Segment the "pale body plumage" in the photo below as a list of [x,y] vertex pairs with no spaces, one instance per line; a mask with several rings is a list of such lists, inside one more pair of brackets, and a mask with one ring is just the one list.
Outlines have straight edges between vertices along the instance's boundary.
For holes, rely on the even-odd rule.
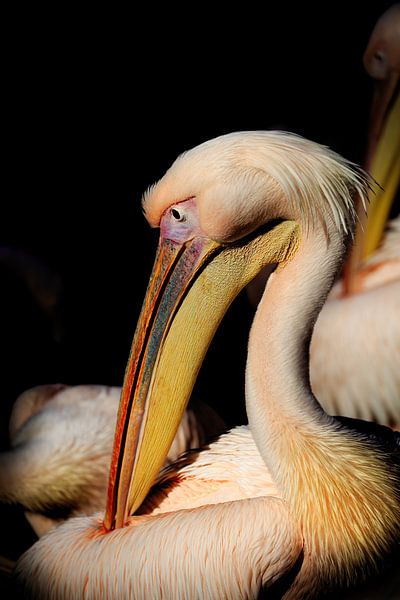
[[[223,435],[208,447],[181,460],[180,465],[168,467],[161,477],[162,484],[141,508],[144,513],[151,512],[151,516],[132,517],[132,527],[116,530],[105,537],[98,535],[102,527],[102,514],[69,520],[66,528],[62,525],[45,537],[44,545],[35,545],[35,561],[24,574],[24,578],[34,580],[37,565],[41,565],[41,585],[35,589],[36,598],[80,598],[76,580],[71,575],[71,564],[90,564],[86,589],[89,595],[96,589],[96,597],[115,598],[216,599],[255,598],[262,585],[266,583],[262,570],[267,572],[269,586],[282,575],[282,569],[290,570],[301,551],[302,541],[295,528],[281,530],[282,511],[291,520],[284,506],[279,493],[256,447],[248,427],[243,426]],[[136,565],[134,577],[119,578],[118,573],[131,572],[133,554]],[[199,564],[207,565],[200,578],[195,577]],[[110,564],[96,560],[106,551]],[[53,552],[63,559],[54,562],[48,552]],[[288,548],[286,557],[282,560],[281,550],[284,546]],[[96,587],[96,580],[102,580],[102,593]],[[238,582],[235,575],[243,572],[247,574]],[[64,581],[61,593],[56,581]],[[265,538],[269,540],[268,547],[264,547]],[[211,548],[214,556],[208,558]],[[236,590],[239,582],[240,596]]]
[[[161,232],[171,229],[184,241],[187,229],[226,244],[238,240],[272,219],[293,219],[301,223],[301,239],[291,259],[285,260],[270,278],[256,314],[250,337],[246,379],[246,401],[252,437],[242,428],[225,435],[190,464],[178,464],[177,472],[168,471],[140,510],[154,513],[130,517],[127,527],[105,532],[101,516],[73,519],[44,537],[23,556],[17,568],[19,582],[37,598],[111,597],[115,598],[240,599],[255,598],[261,589],[280,585],[285,598],[310,598],[335,585],[358,582],[400,540],[399,484],[397,438],[390,430],[382,430],[389,441],[381,444],[381,430],[375,430],[375,437],[358,430],[362,426],[351,422],[346,426],[325,414],[313,397],[308,384],[306,352],[314,321],[332,284],[345,250],[344,240],[352,219],[352,188],[363,192],[363,179],[338,156],[313,143],[286,133],[252,133],[232,134],[206,143],[180,157],[156,187],[151,189],[145,199],[146,216],[153,226],[161,225]],[[182,234],[173,219],[183,222]]]
[[393,426],[400,426],[400,217],[390,223],[388,231],[381,247],[364,262],[357,273],[358,292],[343,296],[343,280],[339,281],[334,287],[318,318],[313,334],[310,350],[310,374],[313,391],[327,412],[331,414],[366,419]]
[[[91,514],[104,508],[106,504],[107,483],[121,388],[97,385],[82,385],[78,386],[48,385],[31,389],[21,395],[14,405],[10,420],[11,450],[0,454],[0,500],[4,502],[18,502],[28,510],[27,517],[37,534],[41,535],[53,526],[68,517],[80,514]],[[198,402],[186,411],[165,463],[175,461],[181,453],[191,448],[197,448],[208,439],[223,430],[224,425],[215,412],[203,403]]]

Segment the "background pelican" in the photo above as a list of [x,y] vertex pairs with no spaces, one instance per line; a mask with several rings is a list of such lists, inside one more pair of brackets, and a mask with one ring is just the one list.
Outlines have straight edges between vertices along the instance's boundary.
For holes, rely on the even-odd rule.
[[[72,519],[41,539],[22,558],[16,570],[22,587],[37,598],[65,598],[83,595],[148,598],[255,598],[262,588],[279,588],[284,598],[310,598],[347,584],[353,585],[378,569],[400,541],[399,468],[399,436],[389,429],[359,421],[329,417],[317,403],[309,385],[307,352],[314,322],[341,265],[352,220],[352,193],[366,194],[366,181],[341,158],[319,145],[289,134],[254,132],[224,136],[201,145],[179,158],[157,185],[148,191],[143,204],[150,224],[161,228],[160,246],[127,369],[116,432],[105,521],[100,516]],[[220,466],[215,462],[219,443],[165,478],[145,502],[141,516],[130,516],[142,502],[165,457],[186,404],[201,361],[222,314],[240,289],[267,263],[280,263],[268,282],[250,333],[246,382],[246,399],[250,429],[238,429],[221,438]]]
[[400,93],[398,86],[400,75],[400,4],[395,4],[380,17],[372,33],[364,55],[364,66],[375,82],[365,166],[381,187],[373,190],[367,211],[368,221],[360,201],[358,201],[358,218],[355,241],[344,271],[344,278],[336,285],[318,319],[311,344],[311,379],[314,392],[328,412],[377,421],[385,425],[400,426],[400,217],[389,223],[386,235],[382,241],[382,233],[400,182]]
[[[390,222],[382,240],[384,227],[399,186],[400,176],[400,93],[398,87],[400,72],[400,4],[395,4],[382,15],[375,26],[364,54],[364,64],[368,74],[376,81],[372,106],[365,163],[365,167],[380,186],[369,191],[368,221],[361,200],[357,201],[358,222],[353,246],[344,269],[344,275],[334,287],[318,318],[313,334],[310,351],[310,374],[313,391],[328,413],[369,420],[396,427],[400,425],[400,216]],[[265,285],[267,272],[262,274],[251,283],[247,290],[251,304],[256,307]]]
[[[20,504],[27,510],[25,514],[37,535],[42,535],[49,529],[66,518],[79,514],[91,514],[104,508],[106,501],[107,480],[121,388],[96,385],[65,386],[61,385],[45,385],[28,390],[17,399],[11,415],[10,426],[11,449],[0,454],[0,501]],[[198,400],[185,413],[173,443],[166,458],[166,465],[170,463],[186,450],[199,447],[212,437],[223,431],[224,425],[213,410]]]
[[386,11],[378,21],[371,35],[364,57],[365,69],[375,81],[375,87],[365,167],[382,187],[371,194],[367,221],[359,202],[359,223],[357,227],[355,243],[349,258],[344,278],[335,288],[318,319],[311,345],[311,379],[315,394],[329,412],[373,420],[389,425],[400,425],[400,217],[391,222],[386,236],[381,244],[382,232],[400,181],[400,94],[398,88],[400,73],[400,4],[395,4]]

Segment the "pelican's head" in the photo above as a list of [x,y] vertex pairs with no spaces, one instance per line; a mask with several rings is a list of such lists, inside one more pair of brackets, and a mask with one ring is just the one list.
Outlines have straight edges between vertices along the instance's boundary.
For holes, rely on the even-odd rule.
[[365,196],[366,180],[343,159],[328,149],[295,135],[281,132],[246,132],[226,135],[204,143],[179,157],[160,181],[146,192],[143,201],[145,215],[151,226],[160,228],[159,247],[135,336],[124,380],[111,469],[108,503],[105,521],[106,529],[122,525],[144,499],[159,470],[175,434],[208,346],[227,308],[242,288],[267,264],[285,264],[294,253],[299,243],[300,230],[304,236],[309,228],[320,227],[329,233],[334,228],[343,232],[348,231],[354,213],[352,195],[356,191]]
[[[375,81],[375,88],[370,121],[369,146],[367,160],[367,168],[370,169],[377,145],[382,134],[385,125],[391,117],[391,113],[397,114],[396,121],[389,126],[392,130],[397,126],[397,139],[400,107],[398,85],[400,77],[400,3],[395,3],[378,20],[371,35],[363,57],[364,66],[367,72]],[[385,153],[391,155],[393,151],[390,146],[385,149]],[[395,150],[398,152],[398,142]]]
[[366,70],[371,77],[377,80],[387,80],[393,77],[399,78],[400,72],[400,3],[396,3],[389,8],[378,20],[370,37],[363,59],[364,65]]
[[[234,242],[246,236],[273,219],[292,219],[302,223],[306,227],[332,219],[338,227],[343,226],[345,231],[354,218],[353,203],[349,194],[337,194],[338,183],[347,176],[354,186],[358,185],[354,172],[343,158],[325,147],[296,135],[278,131],[264,132],[239,132],[226,135],[210,140],[180,155],[159,182],[149,188],[143,198],[143,206],[146,218],[152,227],[166,227],[170,227],[169,219],[176,229],[186,231],[185,218],[195,219],[198,234],[223,244]],[[188,200],[197,217],[189,217],[183,203]],[[320,193],[325,185],[325,193]]]

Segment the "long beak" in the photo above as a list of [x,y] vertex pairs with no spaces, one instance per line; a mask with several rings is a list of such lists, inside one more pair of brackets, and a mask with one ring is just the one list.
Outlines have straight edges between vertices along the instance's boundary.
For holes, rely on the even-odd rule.
[[129,516],[137,510],[154,482],[171,446],[193,388],[199,370],[211,340],[224,314],[235,297],[267,263],[281,263],[289,259],[298,242],[298,226],[295,222],[285,221],[242,243],[224,247],[204,238],[195,238],[183,244],[161,239],[126,370],[117,423],[110,473],[108,497],[104,526],[107,530],[123,526]]
[[[363,246],[363,258],[369,256],[378,246],[381,240],[387,219],[400,182],[400,90],[394,100],[392,96],[395,88],[392,84],[384,96],[385,102],[384,110],[377,108],[377,114],[372,117],[370,144],[368,159],[369,163],[368,167],[372,176],[377,182],[381,186],[371,198],[368,213],[368,218]],[[377,142],[375,136],[377,131],[379,137]]]
[[371,109],[368,137],[368,143],[367,154],[365,162],[366,171],[370,171],[379,143],[384,138],[384,130],[389,124],[391,115],[395,114],[396,94],[396,89],[398,85],[399,77],[397,71],[393,70],[388,78],[383,80],[376,80]]
[[[358,219],[353,247],[347,262],[344,274],[344,287],[345,293],[356,293],[359,288],[358,270],[363,260],[375,251],[380,244],[393,201],[399,186],[400,176],[400,90],[394,98],[390,97],[396,89],[392,83],[383,90],[377,92],[374,98],[370,120],[369,141],[365,166],[378,185],[370,193],[368,211],[368,216],[359,202],[357,207]],[[384,85],[383,81],[378,85]]]

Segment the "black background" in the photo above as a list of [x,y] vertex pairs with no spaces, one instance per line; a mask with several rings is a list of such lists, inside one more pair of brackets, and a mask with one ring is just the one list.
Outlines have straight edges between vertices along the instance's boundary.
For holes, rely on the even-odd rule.
[[[362,55],[376,19],[391,2],[363,3],[322,2],[315,6],[266,3],[261,7],[240,5],[217,17],[216,8],[190,4],[176,12],[149,5],[132,14],[95,8],[92,13],[70,8],[55,14],[49,9],[10,15],[3,76],[3,184],[1,244],[33,255],[61,278],[62,286],[55,320],[38,307],[23,281],[6,259],[1,264],[1,338],[2,352],[1,442],[6,447],[9,410],[16,396],[27,387],[50,382],[121,384],[131,341],[157,243],[157,232],[150,230],[141,213],[140,198],[146,187],[159,178],[179,153],[207,139],[230,131],[279,128],[293,131],[327,145],[358,163],[363,160],[372,85],[362,66]],[[197,393],[221,412],[230,425],[246,420],[242,404],[246,336],[252,314],[244,296],[235,303],[204,365]],[[11,554],[15,556],[20,548],[14,538]]]

